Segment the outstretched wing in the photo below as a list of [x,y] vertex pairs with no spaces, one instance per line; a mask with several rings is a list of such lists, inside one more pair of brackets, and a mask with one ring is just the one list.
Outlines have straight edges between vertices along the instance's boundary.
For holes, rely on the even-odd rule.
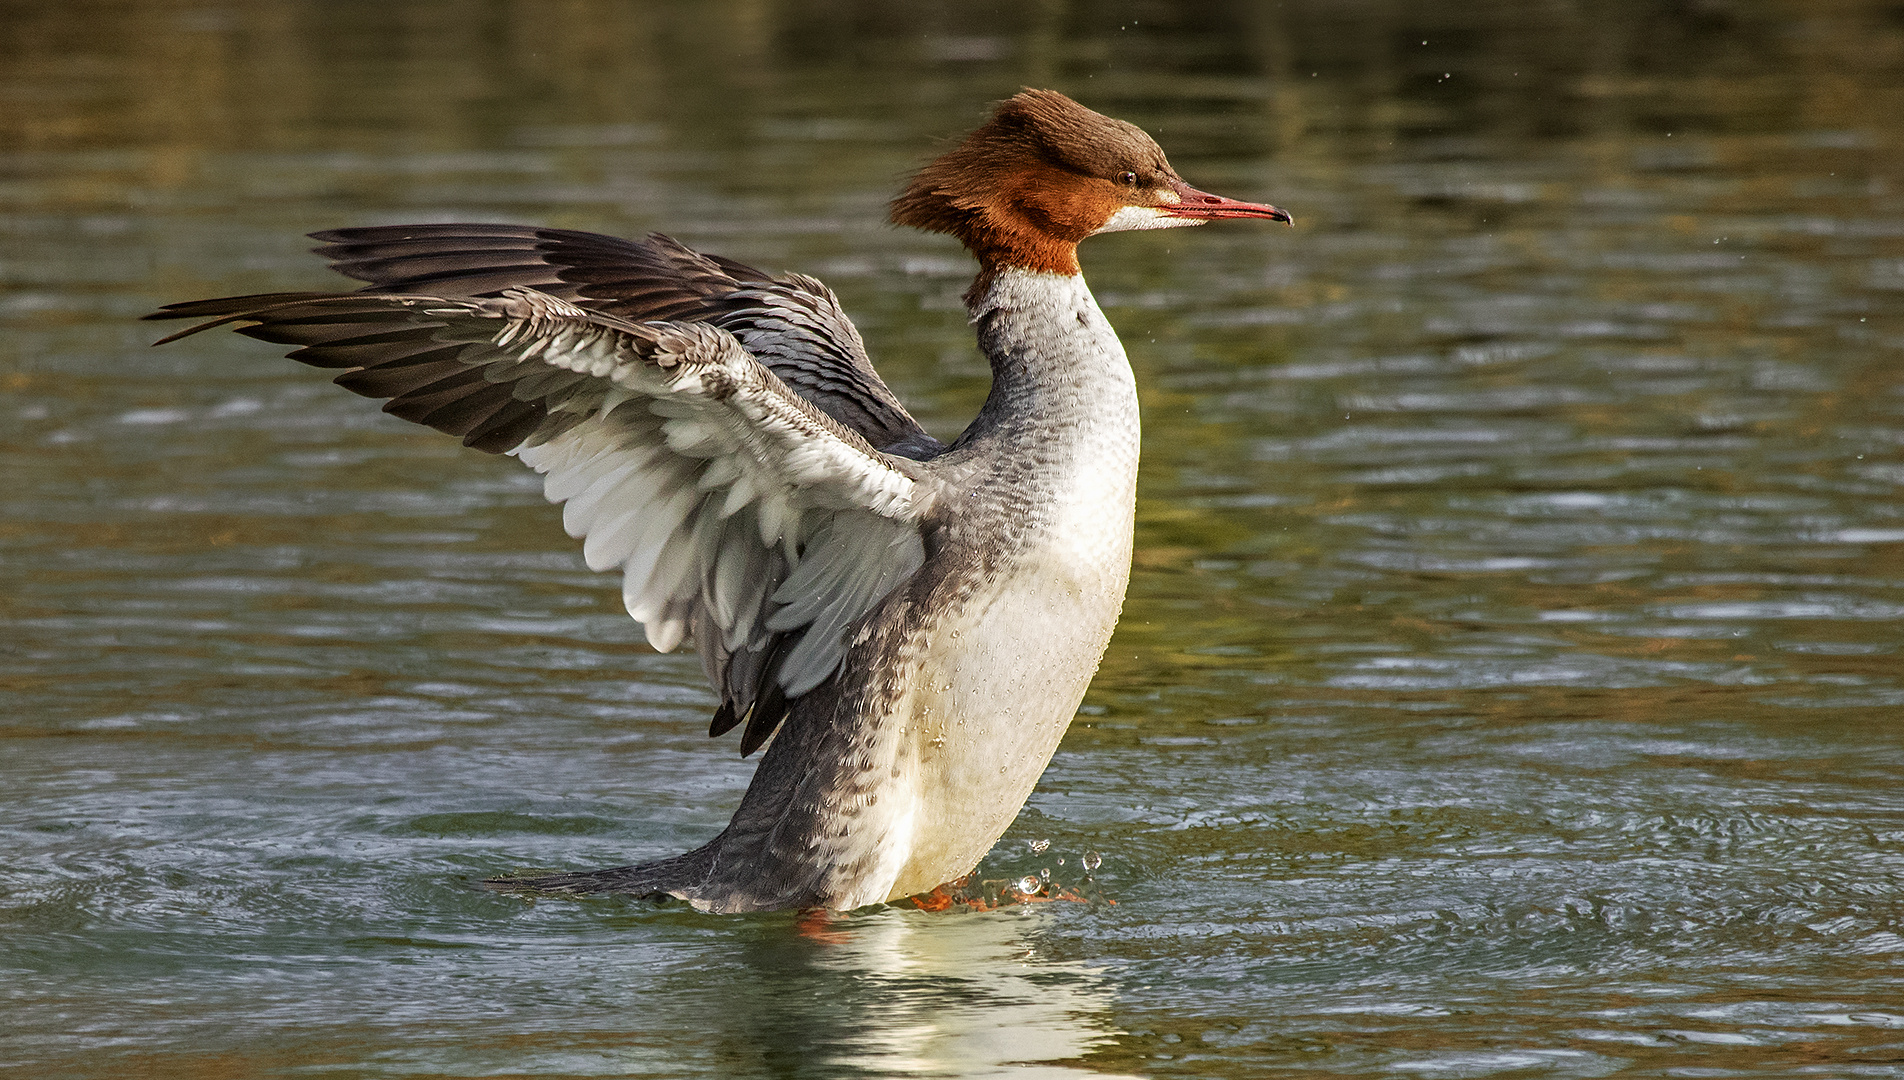
[[160,343],[230,322],[252,338],[301,346],[289,356],[315,366],[346,369],[335,381],[360,395],[388,398],[385,411],[457,436],[481,450],[513,453],[544,475],[547,498],[564,504],[564,522],[593,570],[622,569],[625,605],[658,650],[668,651],[692,634],[722,703],[711,730],[717,735],[747,717],[743,754],[762,744],[795,699],[825,681],[840,664],[845,630],[924,562],[920,523],[933,495],[910,461],[881,452],[797,393],[746,350],[732,333],[706,322],[640,322],[581,307],[532,289],[510,287],[494,298],[381,293],[260,295],[171,305],[147,317],[208,319]]
[[922,459],[944,450],[906,411],[870,364],[860,337],[829,288],[802,274],[778,278],[732,260],[697,252],[659,233],[637,241],[579,231],[516,225],[432,224],[346,228],[311,234],[326,245],[315,250],[339,272],[367,283],[372,291],[458,296],[500,295],[507,288],[531,288],[591,310],[638,321],[704,321],[732,332],[745,348],[800,395],[886,452]]

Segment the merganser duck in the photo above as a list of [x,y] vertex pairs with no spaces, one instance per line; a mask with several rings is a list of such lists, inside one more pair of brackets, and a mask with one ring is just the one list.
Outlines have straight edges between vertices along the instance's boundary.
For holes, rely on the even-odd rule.
[[312,234],[335,269],[369,285],[357,293],[272,293],[169,305],[146,318],[206,320],[161,343],[229,322],[312,366],[345,369],[335,382],[482,451],[510,453],[538,472],[591,570],[621,570],[625,606],[663,653],[692,638],[719,699],[711,737],[743,724],[741,755],[768,748],[730,825],[705,846],[674,858],[598,871],[495,880],[502,888],[675,896],[711,912],[861,907],[924,893],[970,872],[1017,815],[1054,752],[1105,652],[1127,591],[1140,437],[1135,379],[1120,342],[1082,279],[1075,248],[1090,235],[1239,218],[1292,219],[1283,209],[1210,195],[1186,185],[1146,133],[1048,90],[1026,90],[999,105],[989,121],[919,172],[890,206],[893,223],[956,236],[980,263],[965,301],[994,379],[978,416],[949,447],[924,431],[881,380],[831,290],[808,276],[777,277],[654,234],[639,242],[552,228],[458,224],[349,228]]

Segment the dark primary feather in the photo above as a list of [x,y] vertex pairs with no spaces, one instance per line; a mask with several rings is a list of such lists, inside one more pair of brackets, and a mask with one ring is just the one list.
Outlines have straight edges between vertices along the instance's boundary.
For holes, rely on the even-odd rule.
[[362,396],[388,399],[383,411],[462,438],[465,445],[491,453],[506,453],[534,435],[546,440],[582,418],[576,413],[554,420],[541,400],[519,400],[510,384],[485,381],[482,370],[460,360],[473,345],[441,338],[442,322],[415,319],[393,323],[389,297],[367,294],[284,293],[225,298],[168,305],[144,318],[206,320],[154,343],[162,344],[230,322],[257,320],[255,325],[236,327],[238,333],[271,343],[302,346],[287,356],[313,366],[346,369],[332,381]]
[[343,274],[369,283],[368,291],[470,296],[494,295],[509,287],[533,288],[584,307],[636,321],[704,321],[727,330],[792,389],[879,449],[920,460],[945,449],[905,411],[871,365],[860,337],[829,288],[801,274],[777,278],[742,263],[694,251],[659,233],[637,241],[572,230],[513,225],[442,224],[346,228],[311,234],[325,245],[315,250]]

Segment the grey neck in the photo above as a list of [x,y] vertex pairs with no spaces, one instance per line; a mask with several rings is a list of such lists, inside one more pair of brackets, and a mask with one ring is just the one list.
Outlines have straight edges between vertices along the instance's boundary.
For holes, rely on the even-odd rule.
[[993,384],[984,407],[954,446],[1002,441],[1011,444],[1112,440],[1135,440],[1138,431],[1135,382],[1123,347],[1080,275],[1063,275],[1007,268],[994,274],[987,288],[971,297],[968,306],[981,348],[991,364]]

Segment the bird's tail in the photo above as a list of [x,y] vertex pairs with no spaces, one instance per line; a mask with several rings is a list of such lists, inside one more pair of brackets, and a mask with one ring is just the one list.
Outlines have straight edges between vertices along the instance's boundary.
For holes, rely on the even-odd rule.
[[694,851],[647,863],[583,872],[498,877],[482,881],[483,887],[494,891],[525,895],[546,894],[582,895],[603,893],[655,897],[670,896],[693,901],[707,880],[713,865],[717,841]]

